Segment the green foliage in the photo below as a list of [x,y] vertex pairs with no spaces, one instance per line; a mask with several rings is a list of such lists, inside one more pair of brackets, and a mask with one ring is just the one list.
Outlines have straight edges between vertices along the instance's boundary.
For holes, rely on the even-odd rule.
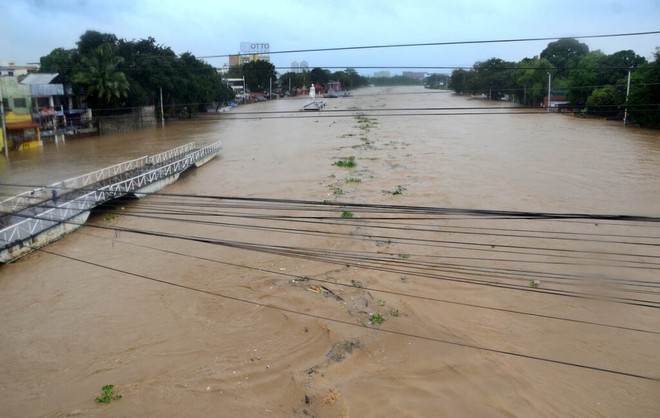
[[636,87],[631,89],[629,100],[628,104],[631,106],[629,118],[632,122],[651,127],[660,127],[660,48],[656,48],[655,57],[655,61],[641,65],[633,71],[631,83]]
[[329,70],[323,69],[317,67],[310,70],[311,83],[325,85],[330,81],[331,77],[331,73]]
[[363,288],[364,286],[362,282],[357,280],[351,280],[351,286],[357,288]]
[[468,86],[471,82],[471,80],[474,76],[474,73],[470,70],[460,69],[456,69],[452,71],[449,83],[449,88],[454,91],[458,94],[464,94],[468,93]]
[[56,48],[47,55],[40,58],[40,72],[49,73],[59,73],[63,83],[67,84],[72,82],[76,71],[80,69],[76,68],[80,65],[80,57],[78,51],[75,49]]
[[346,181],[344,182],[349,183],[360,183],[361,181],[361,179],[359,178],[348,178],[344,180]]
[[378,325],[382,324],[385,320],[385,317],[378,313],[374,313],[376,314],[370,314],[370,323],[377,325]]
[[540,58],[545,59],[558,70],[556,76],[561,78],[569,75],[570,69],[576,67],[583,56],[589,52],[588,46],[573,38],[563,38],[553,42],[550,42],[544,50],[540,53]]
[[612,86],[607,86],[603,88],[594,89],[591,95],[587,98],[586,103],[589,113],[604,115],[613,115],[618,113],[621,111],[619,105],[625,101],[625,96],[623,91]]
[[247,87],[250,91],[261,92],[266,91],[270,86],[270,82],[271,78],[275,83],[277,79],[275,68],[273,64],[267,61],[259,60],[248,62],[240,67]]
[[349,211],[343,211],[341,215],[341,217],[347,219],[349,218],[353,218],[353,213]]
[[356,166],[357,164],[354,156],[349,156],[349,157],[341,159],[333,163],[333,165],[340,167],[348,168],[352,168]]
[[513,73],[513,79],[518,90],[517,97],[522,104],[529,106],[539,106],[547,96],[548,88],[548,72],[553,76],[556,72],[554,67],[548,60],[536,57],[532,58],[525,58],[518,63]]
[[154,105],[158,103],[160,89],[162,89],[163,99],[167,112],[175,113],[178,107],[187,106],[190,115],[212,103],[224,103],[234,99],[234,92],[224,84],[214,68],[210,65],[196,58],[191,53],[185,53],[178,56],[168,47],[157,44],[154,38],[134,40],[117,39],[116,35],[87,30],[80,38],[77,49],[68,50],[57,48],[47,55],[41,58],[42,66],[41,71],[60,73],[65,83],[72,82],[75,93],[84,88],[88,95],[87,104],[94,109]]
[[567,98],[573,105],[580,106],[582,115],[597,113],[606,116],[616,115],[621,117],[625,106],[625,93],[629,69],[632,75],[630,95],[628,103],[630,122],[651,127],[660,126],[660,67],[659,58],[660,48],[656,49],[655,61],[650,63],[630,50],[623,50],[607,55],[598,50],[590,52],[588,46],[572,38],[563,38],[548,44],[538,57],[524,59],[517,63],[508,63],[497,58],[475,63],[471,69],[457,69],[452,72],[448,86],[458,94],[491,94],[491,99],[499,99],[505,94],[514,94],[517,101],[529,106],[538,106],[548,94],[548,72],[552,77],[552,91],[568,90]]
[[118,70],[118,65],[125,59],[115,54],[115,47],[111,44],[106,43],[101,45],[93,51],[87,56],[83,56],[81,60],[82,69],[74,75],[74,81],[86,87],[86,94],[88,98],[91,98],[93,103],[99,103],[119,105],[119,99],[128,97],[129,88],[129,84],[124,73]]
[[102,387],[102,392],[101,396],[95,398],[96,402],[107,404],[114,400],[118,400],[122,398],[121,394],[116,393],[114,385],[106,385]]

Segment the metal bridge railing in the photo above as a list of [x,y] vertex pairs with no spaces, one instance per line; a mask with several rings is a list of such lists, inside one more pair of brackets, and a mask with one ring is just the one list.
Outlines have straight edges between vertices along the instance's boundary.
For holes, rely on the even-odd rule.
[[[136,191],[157,181],[179,173],[189,168],[196,162],[218,152],[221,148],[221,142],[219,141],[201,149],[185,154],[179,153],[180,158],[172,162],[143,172],[127,179],[110,184],[88,192],[80,195],[71,200],[63,202],[33,215],[26,215],[26,218],[1,230],[0,231],[0,249],[13,243],[23,241],[38,233],[70,219],[84,211],[90,210],[97,205],[120,197]],[[82,179],[78,184],[90,185],[83,179],[94,173],[74,179],[67,180],[56,184],[67,184],[71,180]],[[144,158],[126,163],[133,163],[139,161],[143,162]],[[189,148],[189,144],[181,148]],[[127,170],[118,172],[119,175]],[[141,167],[145,164],[141,164],[136,167]]]
[[154,155],[149,157],[149,163],[156,165],[169,160],[178,156],[189,152],[195,149],[195,143],[191,142],[182,146],[169,150],[159,154]]
[[20,194],[4,200],[0,204],[0,213],[8,214],[17,212],[24,209],[46,201],[58,195],[62,195],[76,189],[80,189],[99,182],[106,179],[143,166],[148,162],[147,156],[128,161],[101,169],[96,171],[72,178],[55,183],[48,186],[34,189]]

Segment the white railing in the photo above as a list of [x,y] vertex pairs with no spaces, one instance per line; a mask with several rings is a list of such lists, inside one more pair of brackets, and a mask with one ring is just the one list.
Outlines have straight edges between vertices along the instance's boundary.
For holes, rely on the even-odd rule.
[[[22,213],[15,213],[11,216],[25,218],[0,230],[0,249],[22,242],[29,238],[58,224],[69,220],[82,212],[89,210],[97,205],[120,197],[133,192],[155,182],[181,172],[192,166],[195,162],[218,152],[221,148],[221,142],[220,141],[190,153],[190,144],[178,148],[188,149],[188,153],[181,153],[175,154],[181,157],[170,163],[144,171],[129,178],[96,188],[85,193],[84,187],[90,185],[87,179],[93,177],[96,172],[54,184],[59,186],[57,190],[71,189],[72,179],[82,186],[78,190],[84,194],[58,204],[53,201],[42,202],[27,209]],[[147,157],[122,164],[137,164],[135,168],[142,168]],[[119,170],[116,175],[128,172],[130,170]],[[99,176],[97,183],[109,177]],[[108,168],[113,169],[121,164]],[[55,205],[49,208],[46,204]]]
[[154,164],[159,164],[165,161],[167,161],[178,156],[189,152],[195,149],[195,144],[192,142],[187,144],[149,157],[149,163]]
[[4,200],[0,204],[0,212],[5,214],[17,212],[26,208],[46,201],[56,196],[60,196],[76,189],[81,189],[104,180],[145,165],[149,158],[145,156],[140,158],[128,161],[108,167],[89,173],[52,184],[48,186],[34,189],[20,194]]

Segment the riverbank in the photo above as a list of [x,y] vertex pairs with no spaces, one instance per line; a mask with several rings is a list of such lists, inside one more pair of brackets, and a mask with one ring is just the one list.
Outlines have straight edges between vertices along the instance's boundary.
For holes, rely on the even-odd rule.
[[[536,219],[463,212],[399,209],[394,206],[545,212],[656,215],[660,212],[657,165],[660,153],[655,133],[614,131],[600,122],[544,114],[518,115],[486,109],[456,110],[470,105],[469,100],[414,88],[361,89],[351,98],[330,99],[324,112],[300,113],[304,99],[258,103],[243,111],[197,121],[145,141],[152,147],[184,141],[224,140],[221,155],[153,197],[95,215],[83,230],[0,270],[1,357],[2,416],[378,416],[653,416],[658,407],[660,321],[655,308],[628,303],[634,298],[660,303],[658,296],[612,278],[658,285],[650,260],[658,258],[656,231],[649,224]],[[93,402],[105,384],[113,384],[122,398],[107,405]],[[130,136],[136,143],[130,153],[141,154],[138,136]],[[606,303],[605,297],[625,299],[626,303]],[[254,200],[218,199],[220,195]]]

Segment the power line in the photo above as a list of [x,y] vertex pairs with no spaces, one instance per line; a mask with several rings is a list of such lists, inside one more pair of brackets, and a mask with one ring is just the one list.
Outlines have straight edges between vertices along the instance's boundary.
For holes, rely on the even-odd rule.
[[[610,34],[584,35],[568,37],[552,37],[520,38],[485,40],[451,41],[423,43],[389,44],[378,45],[356,46],[305,49],[274,51],[270,51],[269,55],[280,54],[303,53],[312,52],[323,52],[353,50],[377,49],[392,48],[426,47],[433,46],[467,45],[476,44],[511,43],[522,42],[551,41],[565,38],[582,39],[608,38],[621,37],[655,35],[660,34],[660,31],[650,31],[646,32],[635,32]],[[234,55],[250,55],[248,54],[228,54],[201,56],[197,58],[203,59],[227,57]]]
[[238,302],[312,318],[372,330],[378,332],[401,336],[460,347],[489,352],[513,357],[572,367],[622,376],[653,381],[660,381],[658,377],[650,376],[618,370],[555,359],[499,349],[473,344],[421,335],[405,332],[373,327],[358,323],[295,310],[224,294],[194,287],[120,269],[42,249],[41,251],[49,254],[96,267],[174,287],[195,292]]
[[[629,327],[575,319],[535,313],[510,309],[500,308],[439,298],[392,291],[363,285],[361,289],[392,295],[435,302],[451,304],[467,307],[508,313],[512,314],[536,317],[547,319],[556,320],[630,331],[660,335],[660,332],[646,329],[634,328]],[[297,280],[307,279],[318,282],[343,287],[355,287],[351,284],[343,283],[315,277],[302,276],[289,273],[229,262],[163,249],[107,237],[81,233],[87,236],[99,239],[108,240],[115,242],[140,248],[148,249],[174,255],[235,267],[288,277]]]

